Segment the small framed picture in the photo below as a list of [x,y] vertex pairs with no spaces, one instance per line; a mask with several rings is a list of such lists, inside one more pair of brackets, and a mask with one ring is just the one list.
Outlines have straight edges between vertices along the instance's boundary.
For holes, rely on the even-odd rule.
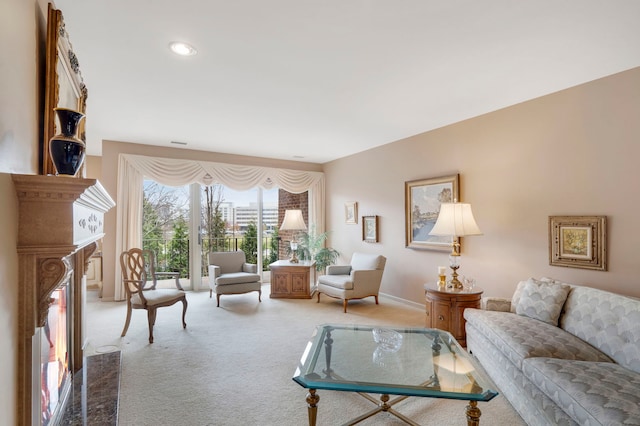
[[345,223],[348,224],[357,224],[358,213],[357,210],[357,202],[356,202],[350,201],[352,202],[346,202],[345,205]]
[[362,216],[362,229],[363,241],[368,242],[378,242],[378,215],[372,215],[370,216]]
[[549,216],[549,248],[550,264],[554,266],[560,266],[607,271],[606,254],[606,216]]

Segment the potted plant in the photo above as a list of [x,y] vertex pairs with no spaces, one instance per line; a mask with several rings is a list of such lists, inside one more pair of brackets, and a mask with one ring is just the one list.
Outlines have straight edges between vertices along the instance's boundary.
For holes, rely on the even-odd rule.
[[[320,272],[324,272],[327,266],[334,264],[340,255],[338,251],[330,247],[325,247],[325,242],[329,235],[329,230],[321,234],[316,234],[314,225],[313,227],[312,225],[308,232],[301,232],[298,237],[298,244],[297,255],[302,260],[315,260],[316,264],[316,270]],[[290,248],[287,249],[290,253]]]

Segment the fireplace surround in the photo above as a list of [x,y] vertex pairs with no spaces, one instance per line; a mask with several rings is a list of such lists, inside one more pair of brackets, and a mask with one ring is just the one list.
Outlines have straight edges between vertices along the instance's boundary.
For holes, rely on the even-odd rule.
[[39,175],[12,175],[19,203],[18,245],[19,275],[17,419],[20,425],[53,425],[60,421],[73,376],[83,365],[83,351],[86,339],[84,334],[85,276],[90,258],[97,248],[97,241],[103,237],[104,214],[116,204],[97,180]]

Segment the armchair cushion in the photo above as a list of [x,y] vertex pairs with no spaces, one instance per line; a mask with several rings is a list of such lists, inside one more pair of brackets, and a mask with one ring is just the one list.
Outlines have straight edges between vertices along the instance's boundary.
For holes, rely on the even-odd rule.
[[230,273],[224,274],[220,276],[215,279],[215,283],[218,285],[224,285],[244,283],[260,281],[260,275],[254,273],[240,272]]
[[351,275],[324,275],[319,278],[319,283],[332,287],[345,290],[352,290],[354,287],[353,280]]

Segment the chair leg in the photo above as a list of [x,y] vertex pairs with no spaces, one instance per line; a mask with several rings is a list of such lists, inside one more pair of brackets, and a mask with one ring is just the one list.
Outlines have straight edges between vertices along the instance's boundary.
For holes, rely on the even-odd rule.
[[347,313],[347,309],[348,299],[344,299],[343,302],[343,307],[344,313]]
[[317,295],[317,303],[320,303],[320,292],[318,292]]
[[149,334],[149,343],[153,343],[153,328],[155,323],[156,315],[156,309],[154,308],[148,308],[147,310],[148,314]]
[[375,301],[376,305],[380,304],[378,302],[378,295],[373,296],[375,297]]
[[125,336],[127,331],[130,324],[131,316],[132,309],[130,304],[128,301],[127,306],[127,314],[125,324],[122,332],[121,337],[124,337]]
[[183,306],[182,321],[183,325],[183,329],[186,329],[186,325],[185,318],[186,313],[188,304],[187,303],[186,297],[185,296],[182,300]]
[[220,297],[221,295],[217,293],[217,307],[220,307]]
[[259,302],[261,302],[261,295],[262,291],[260,290],[258,290],[259,298]]
[[212,289],[210,289],[210,298],[212,298]]

